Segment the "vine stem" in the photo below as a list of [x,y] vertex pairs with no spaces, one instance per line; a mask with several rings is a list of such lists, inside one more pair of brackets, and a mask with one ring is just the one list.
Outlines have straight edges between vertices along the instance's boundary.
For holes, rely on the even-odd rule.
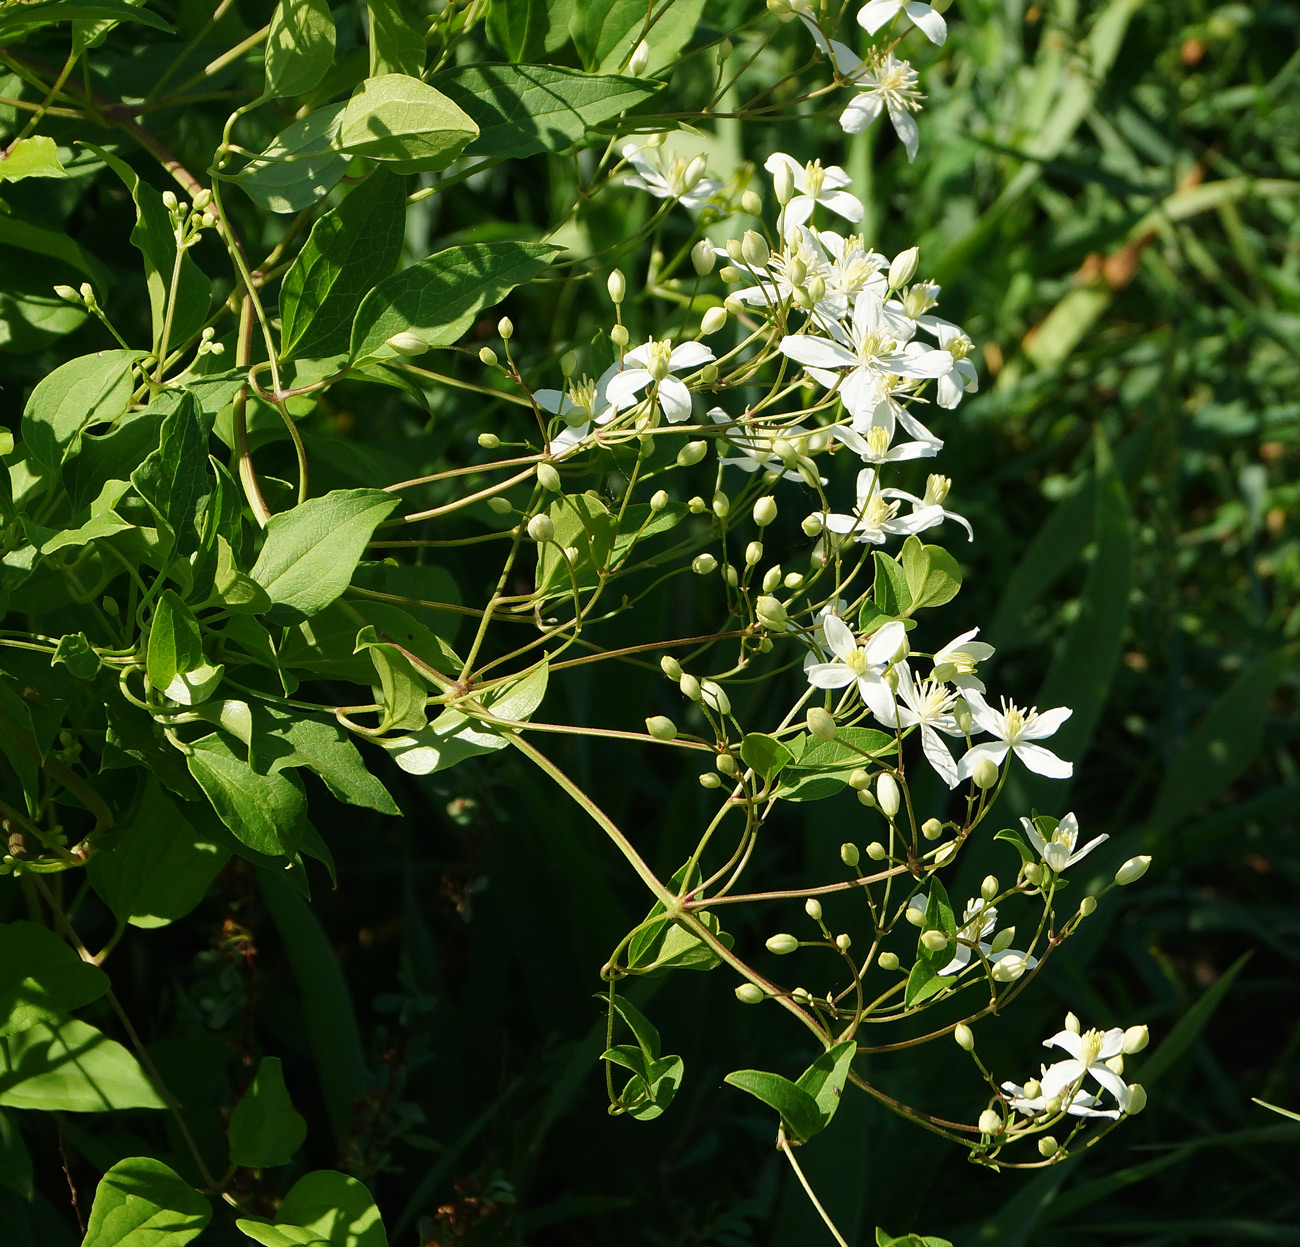
[[779,1127],[777,1139],[779,1147],[784,1153],[807,1196],[828,1229],[840,1247],[848,1247],[848,1244],[819,1200],[794,1156],[783,1127]]

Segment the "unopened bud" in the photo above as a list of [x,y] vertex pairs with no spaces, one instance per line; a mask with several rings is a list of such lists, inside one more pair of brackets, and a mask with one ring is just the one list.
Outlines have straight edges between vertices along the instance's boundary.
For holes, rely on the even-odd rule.
[[969,705],[964,699],[959,697],[955,702],[951,712],[956,726],[965,735],[970,735],[974,722],[973,713]]
[[971,1028],[965,1023],[960,1023],[954,1028],[953,1035],[954,1040],[961,1049],[968,1052],[974,1049],[974,1037]]
[[805,535],[811,538],[817,536],[822,532],[824,525],[823,516],[816,512],[805,517],[800,526]]
[[878,841],[873,841],[866,846],[866,853],[869,858],[874,861],[884,860],[887,855],[887,851],[884,845]]
[[716,306],[707,310],[701,319],[701,334],[710,335],[719,331],[726,325],[728,317],[726,307]]
[[631,76],[638,77],[644,73],[649,63],[650,49],[648,43],[644,40],[640,40],[628,61],[628,72]]
[[617,347],[622,348],[626,347],[629,341],[630,336],[626,326],[621,324],[617,324],[610,328],[609,335],[610,339]]
[[1049,1135],[1044,1135],[1039,1138],[1037,1142],[1037,1149],[1042,1157],[1049,1159],[1055,1155],[1059,1150],[1059,1144],[1053,1136]]
[[554,540],[554,525],[549,516],[540,513],[535,515],[528,521],[527,530],[529,536],[538,543],[545,543]]
[[1135,1115],[1143,1111],[1147,1104],[1147,1094],[1144,1088],[1139,1084],[1128,1084],[1129,1101],[1126,1110],[1129,1115]]
[[681,680],[683,672],[680,663],[672,655],[664,655],[660,660],[660,667],[664,674],[670,679],[676,681]]
[[1014,938],[1015,927],[1008,927],[996,933],[990,945],[990,950],[994,955],[1008,949]]
[[770,250],[768,244],[761,234],[753,230],[747,230],[741,239],[741,252],[744,262],[752,269],[766,267],[770,259]]
[[1028,970],[1028,963],[1025,957],[1015,954],[1009,954],[999,959],[992,967],[991,974],[995,982],[1004,983],[1016,981]]
[[83,301],[78,291],[74,288],[70,286],[61,284],[53,287],[54,292],[56,296],[63,300],[73,304],[81,304]]
[[425,352],[428,348],[427,344],[419,334],[409,331],[403,331],[393,335],[386,340],[386,345],[401,355],[412,356]]
[[703,440],[694,440],[688,442],[679,449],[676,459],[677,464],[684,467],[692,466],[703,459],[708,449],[708,443]]
[[703,498],[697,495],[688,500],[687,505],[688,510],[691,514],[696,515],[703,514],[708,508]]
[[1081,1025],[1077,1016],[1072,1011],[1067,1013],[1064,1024],[1064,1029],[1072,1033],[1077,1034],[1081,1034]]
[[478,435],[477,442],[479,446],[485,449],[497,449],[501,444],[500,438],[496,434],[490,433],[483,433]]
[[707,239],[700,239],[691,249],[691,261],[696,273],[700,276],[705,276],[711,273],[716,263],[716,254],[713,244]]
[[734,756],[728,753],[723,753],[716,756],[714,764],[717,771],[724,776],[735,776],[738,772],[738,767],[736,762]]
[[804,577],[803,574],[798,572],[792,572],[785,575],[782,582],[787,589],[796,590],[803,586]]
[[610,273],[607,279],[607,287],[610,298],[616,304],[622,304],[626,291],[626,282],[621,270],[615,268]]
[[886,951],[879,954],[877,961],[880,968],[888,972],[896,971],[899,967],[899,958],[892,952]]
[[570,350],[562,355],[560,359],[560,366],[562,374],[565,378],[571,377],[577,367],[578,357],[576,351]]
[[744,556],[746,567],[752,567],[762,560],[764,550],[762,542],[755,540],[747,544]]
[[998,880],[995,876],[987,875],[982,882],[980,890],[981,898],[987,902],[991,902],[997,895],[1000,889],[1000,885]]
[[1037,885],[1041,884],[1044,878],[1044,869],[1039,863],[1029,863],[1024,866],[1023,871],[1025,878],[1032,884]]
[[677,727],[670,718],[661,715],[648,717],[645,721],[648,734],[658,740],[666,742],[674,740],[677,734]]
[[741,1004],[755,1005],[763,1002],[766,997],[762,989],[755,984],[746,982],[739,985],[735,988],[735,997]]
[[1042,1088],[1040,1082],[1036,1079],[1031,1078],[1024,1086],[1023,1090],[1026,1098],[1031,1099],[1037,1099],[1042,1093]]
[[741,195],[741,206],[743,211],[752,216],[761,216],[763,206],[761,197],[755,190],[747,189]]
[[990,1108],[983,1111],[980,1115],[978,1121],[978,1127],[983,1134],[992,1135],[999,1133],[1002,1129],[1003,1123],[1001,1115],[995,1110]]
[[898,289],[907,284],[915,274],[918,266],[919,254],[918,248],[912,247],[898,254],[891,263],[889,271],[889,282],[891,289]]
[[724,283],[731,284],[735,284],[742,280],[743,275],[739,269],[733,265],[725,265],[719,272],[719,277]]
[[972,769],[971,777],[975,785],[980,788],[986,790],[994,786],[998,780],[998,767],[991,757],[983,755],[976,760]]
[[709,362],[702,366],[699,371],[700,382],[705,385],[711,385],[717,381],[719,373],[717,363]]
[[1147,1047],[1149,1040],[1149,1030],[1145,1024],[1126,1028],[1123,1038],[1122,1051],[1126,1054],[1137,1054]]
[[841,933],[835,937],[835,943],[837,948],[842,952],[847,952],[852,943],[851,936],[847,933]]
[[822,907],[819,901],[815,898],[807,898],[805,905],[805,910],[809,917],[815,921],[820,922],[822,918]]
[[788,624],[788,616],[785,605],[779,600],[769,595],[763,595],[758,598],[755,604],[756,615],[760,623],[765,627],[773,631],[784,631]]
[[786,955],[796,950],[799,946],[799,941],[792,935],[785,932],[771,936],[766,942],[766,946],[769,951],[778,955]]
[[860,857],[858,848],[850,842],[846,842],[840,846],[840,857],[843,864],[850,868],[855,868],[859,863]]
[[497,354],[490,346],[484,346],[479,350],[478,355],[480,360],[485,366],[492,367],[496,366],[499,361]]
[[739,264],[743,260],[741,240],[733,238],[727,240],[725,244],[725,249],[730,259]]
[[795,187],[794,177],[792,168],[786,162],[781,162],[773,175],[773,184],[774,192],[778,202],[784,207],[794,195]]
[[706,575],[715,571],[718,565],[716,557],[706,552],[694,557],[691,566],[693,572],[698,575]]
[[1095,912],[1097,905],[1097,897],[1089,895],[1082,898],[1079,907],[1079,912],[1082,917],[1089,917]]
[[781,584],[782,579],[781,568],[779,565],[774,565],[764,574],[761,585],[762,590],[767,594],[773,593]]
[[174,192],[170,190],[164,190],[161,195],[161,199],[164,206],[170,211],[176,210],[178,204],[178,199]]
[[195,211],[202,212],[212,203],[213,197],[211,190],[207,188],[202,188],[193,196],[192,203]]
[[719,788],[722,782],[720,776],[715,772],[710,771],[699,774],[698,781],[701,787],[710,790]]
[[490,510],[499,515],[504,515],[508,513],[512,510],[512,506],[509,500],[503,497],[495,496],[488,500],[487,504]]
[[700,701],[701,693],[700,681],[694,676],[688,673],[683,673],[679,678],[679,687],[682,694],[692,701]]
[[868,790],[871,784],[871,774],[862,768],[855,768],[850,774],[848,780],[850,787],[857,791],[862,792]]
[[728,695],[722,687],[712,680],[706,680],[701,683],[701,698],[704,704],[714,709],[719,713],[725,715],[730,713],[731,705]]
[[775,520],[778,510],[775,500],[772,496],[768,495],[759,498],[755,503],[752,512],[754,523],[760,527],[765,527]]
[[498,322],[497,328],[498,334],[504,341],[509,341],[514,332],[514,327],[512,321],[507,317],[502,317]]
[[941,930],[929,930],[922,933],[920,940],[923,947],[933,954],[943,951],[948,945],[949,941],[947,935]]
[[720,490],[715,492],[711,504],[711,508],[713,512],[718,518],[723,519],[729,514],[730,502],[728,495],[724,492]]
[[537,479],[542,488],[550,492],[559,492],[561,488],[561,481],[558,471],[552,464],[543,462],[537,466]]
[[810,734],[817,739],[823,741],[830,741],[835,738],[837,730],[836,724],[832,715],[822,707],[813,706],[807,711],[806,722]]
[[1108,1059],[1104,1062],[1105,1066],[1118,1076],[1122,1076],[1124,1071],[1124,1058],[1122,1053]]
[[877,780],[875,793],[877,802],[882,812],[888,818],[892,820],[899,810],[900,804],[900,794],[897,783],[891,774],[882,773]]
[[1131,858],[1120,867],[1115,876],[1115,882],[1121,886],[1125,886],[1138,880],[1146,873],[1152,859],[1148,854]]
[[937,819],[932,817],[925,820],[922,825],[921,830],[925,839],[931,841],[939,839],[943,832],[943,824]]

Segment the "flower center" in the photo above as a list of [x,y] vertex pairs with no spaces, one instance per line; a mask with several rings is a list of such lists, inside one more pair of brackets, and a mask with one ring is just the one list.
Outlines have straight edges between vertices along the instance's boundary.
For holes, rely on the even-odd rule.
[[889,448],[889,435],[885,428],[874,424],[867,432],[865,440],[871,458],[879,460],[885,457]]
[[672,344],[670,339],[651,341],[648,352],[648,370],[656,382],[662,382],[669,374],[671,370],[671,360]]
[[866,527],[873,530],[878,530],[896,515],[899,505],[897,501],[886,501],[878,494],[873,494],[864,508],[863,520]]
[[596,395],[596,382],[585,374],[580,381],[575,382],[570,385],[568,397],[570,402],[575,408],[579,408],[588,418],[593,414]]
[[1091,1029],[1081,1035],[1080,1060],[1086,1066],[1090,1066],[1097,1061],[1101,1050],[1103,1040],[1102,1031]]
[[824,183],[825,171],[821,165],[820,160],[814,160],[805,166],[805,176],[806,194],[814,199],[819,199]]
[[930,474],[927,480],[927,485],[923,500],[925,506],[940,505],[947,498],[951,485],[951,479],[940,474]]

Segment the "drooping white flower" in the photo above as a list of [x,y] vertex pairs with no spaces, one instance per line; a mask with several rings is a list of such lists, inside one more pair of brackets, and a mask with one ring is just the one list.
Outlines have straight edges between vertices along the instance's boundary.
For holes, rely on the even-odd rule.
[[625,354],[623,369],[608,382],[607,397],[615,408],[622,410],[632,406],[640,393],[653,383],[657,383],[658,402],[666,418],[673,423],[679,423],[689,418],[691,411],[691,397],[687,387],[673,372],[692,370],[712,361],[715,357],[709,348],[698,342],[686,342],[673,347],[670,339],[650,340]]
[[[956,942],[952,958],[938,973],[942,976],[951,976],[959,973],[971,963],[977,948],[992,967],[1012,958],[1021,958],[1025,963],[1025,970],[1037,966],[1037,959],[1008,948],[995,952],[997,917],[997,908],[980,898],[972,898],[967,903],[961,923],[957,927]],[[919,893],[908,900],[909,920],[916,926],[922,926],[928,901],[927,893]],[[1009,928],[1001,934],[1003,943],[1010,941],[1014,928]]]
[[1023,709],[1003,698],[1001,712],[989,706],[980,693],[972,689],[966,692],[965,697],[971,708],[975,722],[981,730],[993,736],[995,740],[974,745],[964,756],[959,764],[959,775],[962,780],[969,778],[975,763],[982,757],[989,757],[998,767],[1011,751],[1032,771],[1050,778],[1066,778],[1073,774],[1073,766],[1046,748],[1032,742],[1051,737],[1072,714],[1072,709],[1062,707],[1039,713],[1036,708]]
[[1049,839],[1044,839],[1031,819],[1022,816],[1020,820],[1031,845],[1050,869],[1059,874],[1082,859],[1090,852],[1109,838],[1107,834],[1102,834],[1090,841],[1082,849],[1076,849],[1079,833],[1077,818],[1072,811],[1061,819]]
[[[807,452],[821,447],[829,431],[793,426],[774,428],[744,420],[736,421],[720,408],[714,408],[705,414],[716,423],[726,425],[725,438],[727,446],[741,452],[735,455],[721,455],[719,461],[722,466],[735,466],[748,473],[760,471],[774,474],[773,479],[780,478],[796,481],[804,479],[799,471],[788,466],[777,451],[777,443],[784,440],[797,451]],[[820,482],[826,484],[825,477]]]
[[939,732],[959,738],[962,734],[951,713],[957,695],[932,679],[916,682],[906,661],[895,665],[897,689],[891,689],[888,682],[881,682],[862,697],[875,718],[886,727],[904,730],[919,726],[923,753],[927,761],[951,789],[959,783],[957,767]]
[[918,76],[908,61],[897,60],[891,52],[872,54],[867,61],[860,60],[845,44],[828,40],[832,61],[839,75],[849,80],[859,93],[841,113],[840,124],[845,132],[855,134],[866,130],[884,110],[888,113],[891,123],[911,162],[916,156],[919,143],[919,129],[913,113],[919,110],[923,96],[917,88]]
[[1113,1028],[1104,1032],[1094,1029],[1079,1034],[1066,1028],[1044,1041],[1043,1047],[1059,1047],[1069,1054],[1068,1059],[1055,1063],[1044,1070],[1041,1081],[1044,1096],[1050,1099],[1071,1087],[1082,1084],[1084,1077],[1091,1077],[1115,1098],[1122,1110],[1128,1107],[1129,1091],[1122,1077],[1104,1063],[1122,1054],[1124,1031],[1120,1028]]
[[855,684],[865,701],[868,690],[879,682],[906,642],[906,630],[901,621],[890,621],[873,633],[863,645],[859,645],[852,631],[838,615],[826,615],[822,624],[827,647],[834,656],[832,661],[812,664],[806,671],[808,682],[819,689],[836,689]]
[[933,656],[933,678],[953,685],[960,690],[971,689],[981,693],[986,691],[985,686],[976,674],[978,663],[990,659],[995,651],[993,646],[985,642],[973,641],[980,629],[974,628],[958,636],[935,652]]
[[928,515],[933,508],[938,507],[941,519],[950,519],[961,525],[967,533],[969,540],[973,540],[973,529],[969,522],[958,513],[945,509],[942,505],[951,488],[951,478],[935,473],[928,475],[925,493],[921,498],[896,488],[886,492],[891,496],[908,501],[913,505],[913,514],[924,513]]
[[702,208],[721,187],[721,182],[705,177],[706,159],[701,154],[689,159],[667,153],[663,147],[629,143],[622,148],[622,155],[637,172],[624,178],[625,185],[645,190],[656,198],[676,200],[689,209]]
[[878,488],[876,470],[864,467],[857,477],[857,506],[853,513],[827,513],[824,517],[825,527],[834,533],[853,536],[855,541],[876,544],[882,544],[889,535],[911,535],[943,522],[943,512],[940,507],[922,508],[902,517],[898,515],[900,504],[896,496],[903,491]]
[[857,13],[857,21],[869,34],[874,34],[902,12],[936,45],[942,45],[946,38],[946,22],[930,5],[919,0],[871,0]]
[[938,322],[937,334],[940,347],[952,355],[954,362],[952,370],[937,381],[936,400],[940,406],[949,409],[954,408],[959,404],[964,393],[972,393],[978,391],[978,375],[973,363],[968,357],[973,347],[970,338],[959,328],[946,322]]
[[[1033,1117],[1045,1112],[1049,1097],[1043,1091],[1040,1083],[1037,1095],[1030,1096],[1024,1086],[1008,1081],[1001,1083],[1002,1090],[1009,1094],[1008,1105],[1016,1112],[1026,1117]],[[1118,1119],[1121,1115],[1120,1109],[1104,1110],[1094,1107],[1100,1102],[1100,1098],[1079,1090],[1072,1093],[1060,1107],[1069,1114],[1076,1117]],[[1042,1065],[1042,1072],[1046,1075],[1047,1067]]]
[[915,440],[890,446],[889,432],[881,425],[873,424],[861,435],[849,425],[834,425],[829,428],[830,434],[857,454],[864,462],[876,465],[934,456],[939,448],[932,442]]
[[782,167],[789,169],[796,193],[783,208],[780,219],[781,232],[808,222],[818,204],[854,223],[861,221],[865,210],[861,200],[843,188],[851,185],[851,179],[841,166],[823,167],[818,159],[802,165],[786,153],[776,152],[769,156],[764,166],[767,171],[774,174]]

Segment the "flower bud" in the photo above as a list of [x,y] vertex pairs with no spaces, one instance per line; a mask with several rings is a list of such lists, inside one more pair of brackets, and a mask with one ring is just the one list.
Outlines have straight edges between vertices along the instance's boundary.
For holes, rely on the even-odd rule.
[[959,847],[957,841],[953,840],[942,845],[934,852],[934,864],[938,866],[944,866],[954,859],[957,854]]
[[953,706],[951,713],[957,727],[964,735],[969,736],[974,724],[973,713],[969,705],[964,698],[958,697]]
[[762,590],[767,594],[773,593],[781,584],[782,577],[781,572],[781,566],[775,565],[764,574],[761,585]]
[[699,371],[700,382],[705,385],[711,385],[716,382],[719,374],[717,364],[710,362],[702,366]]
[[866,846],[866,853],[869,858],[874,861],[884,860],[887,855],[887,851],[884,845],[878,841],[873,841]]
[[1127,1028],[1124,1033],[1122,1051],[1126,1054],[1137,1054],[1147,1047],[1149,1040],[1149,1033],[1147,1025],[1140,1025]]
[[805,910],[809,917],[815,921],[820,922],[822,918],[822,907],[819,901],[815,898],[808,898],[805,904]]
[[688,673],[683,673],[679,678],[679,687],[682,694],[692,701],[698,701],[701,697],[701,688],[699,680],[694,676]]
[[775,195],[779,204],[784,207],[794,195],[795,185],[793,171],[787,163],[781,162],[773,175],[773,186]]
[[859,863],[860,858],[858,848],[850,842],[846,842],[840,846],[840,857],[843,864],[850,868],[855,868]]
[[1059,1150],[1059,1144],[1053,1136],[1049,1135],[1044,1135],[1039,1138],[1037,1142],[1037,1149],[1042,1157],[1049,1159],[1055,1155]]
[[744,262],[751,268],[765,268],[770,259],[770,250],[768,244],[761,234],[753,230],[747,230],[741,239],[741,252]]
[[771,952],[778,955],[786,955],[796,950],[799,946],[799,941],[792,935],[785,932],[771,936],[766,942],[766,948]]
[[538,543],[545,543],[554,540],[554,525],[549,516],[540,513],[535,515],[528,521],[527,530],[529,536]]
[[774,498],[768,494],[755,501],[752,514],[755,524],[760,527],[766,527],[774,521],[777,515],[778,509]]
[[741,240],[733,238],[727,240],[725,244],[725,249],[730,259],[737,263],[742,262],[743,258]]
[[716,756],[714,764],[717,771],[724,776],[735,776],[738,772],[738,767],[736,762],[734,756],[728,753],[723,753]]
[[207,188],[201,188],[193,197],[192,202],[194,211],[203,212],[213,202],[213,196],[211,190]]
[[971,777],[975,785],[980,788],[986,790],[994,786],[998,780],[998,767],[991,757],[983,755],[977,759],[972,769]]
[[714,514],[720,519],[724,519],[729,514],[730,504],[729,498],[725,492],[718,490],[714,495],[711,504],[711,508]]
[[725,265],[719,272],[719,276],[724,283],[730,284],[734,284],[742,280],[742,274],[740,270],[733,265]]
[[923,947],[932,953],[939,953],[947,947],[949,942],[947,935],[943,932],[938,930],[929,930],[923,932],[920,937],[920,941]]
[[560,366],[562,374],[566,378],[571,377],[577,367],[578,357],[576,351],[570,350],[562,355],[560,359]]
[[425,352],[429,347],[420,335],[410,331],[403,331],[393,335],[386,340],[386,345],[399,354],[407,356],[414,356]]
[[837,948],[842,952],[847,952],[852,943],[851,936],[847,933],[842,933],[835,937],[835,943]]
[[691,565],[693,572],[698,575],[706,575],[715,571],[718,566],[716,556],[706,552],[695,557]]
[[701,461],[707,452],[708,448],[707,442],[703,440],[694,440],[688,442],[680,448],[675,461],[682,467],[689,467]]
[[806,720],[808,731],[815,738],[822,741],[830,741],[835,738],[837,730],[836,724],[832,715],[822,707],[812,706],[807,711]]
[[477,436],[477,442],[480,447],[490,450],[499,448],[501,444],[500,438],[496,434],[490,433],[483,433]]
[[715,772],[710,771],[699,774],[698,781],[701,787],[711,790],[720,787],[722,781],[719,775]]
[[882,773],[877,780],[875,792],[877,803],[886,817],[892,820],[899,810],[900,804],[900,794],[897,783],[891,774]]
[[537,466],[537,479],[542,488],[552,493],[561,491],[561,481],[558,471],[552,464],[543,462]]
[[492,367],[496,366],[499,362],[497,354],[490,346],[484,346],[479,350],[478,355],[480,360],[485,366]]
[[755,540],[748,543],[745,552],[745,563],[747,568],[755,566],[762,559],[764,551],[763,542]]
[[758,193],[751,189],[747,189],[742,194],[740,203],[743,211],[752,216],[761,216],[763,208],[762,199]]
[[176,210],[178,204],[178,199],[174,192],[170,190],[164,190],[161,195],[161,199],[164,206],[170,211]]
[[921,828],[922,833],[925,839],[931,841],[939,839],[943,832],[943,824],[937,819],[932,817],[925,820]]
[[812,998],[809,992],[803,987],[796,987],[791,993],[791,999],[800,1004],[809,1004]]
[[819,513],[814,513],[809,515],[802,521],[801,526],[802,530],[807,537],[816,537],[821,533],[824,525],[823,516]]
[[1029,863],[1024,866],[1023,873],[1028,882],[1035,885],[1040,885],[1044,879],[1044,869],[1040,864],[1034,863]]
[[626,282],[621,270],[615,268],[610,273],[607,279],[607,287],[610,298],[616,304],[622,304],[626,291]]
[[509,341],[513,335],[514,329],[512,321],[507,317],[502,317],[498,322],[497,330],[500,337],[505,341]]
[[683,185],[690,190],[705,175],[707,164],[707,157],[700,153],[689,161],[683,174]]
[[81,304],[83,301],[81,296],[77,290],[71,286],[59,284],[53,287],[54,292],[56,296],[65,301],[74,304]]
[[723,305],[730,315],[734,317],[738,317],[744,314],[748,310],[743,302],[733,295],[727,297],[724,301]]
[[721,306],[715,306],[707,310],[701,319],[701,334],[710,335],[719,331],[725,326],[728,316],[726,308]]
[[512,510],[512,505],[507,498],[499,496],[494,496],[488,500],[487,504],[490,510],[499,515],[504,515],[508,513]]
[[702,497],[697,495],[688,500],[687,505],[688,511],[692,514],[696,515],[703,514],[708,508]]
[[1081,1025],[1077,1016],[1072,1011],[1067,1013],[1063,1028],[1075,1034],[1081,1034]]
[[735,997],[741,1004],[755,1005],[763,1002],[766,997],[762,989],[755,984],[746,982],[739,985],[735,988]]
[[719,713],[725,715],[731,712],[731,704],[728,696],[724,689],[714,681],[706,680],[701,683],[701,697],[704,704],[714,709]]
[[1082,917],[1089,917],[1095,912],[1097,905],[1097,897],[1089,895],[1082,898],[1079,908],[1079,912]]
[[1124,1069],[1124,1058],[1122,1053],[1108,1059],[1104,1062],[1105,1066],[1118,1076],[1122,1076]]
[[1138,880],[1146,873],[1152,859],[1148,854],[1131,858],[1120,867],[1115,876],[1115,882],[1121,886],[1125,886]]
[[871,782],[871,776],[864,768],[856,768],[851,772],[848,780],[850,787],[859,792],[869,789]]
[[1126,1111],[1129,1115],[1135,1115],[1143,1111],[1147,1104],[1147,1094],[1144,1088],[1139,1084],[1129,1084],[1127,1089],[1129,1093],[1129,1101]]
[[634,77],[640,77],[645,71],[649,63],[650,49],[648,43],[644,40],[640,40],[629,59],[628,66],[628,74]]
[[983,1111],[980,1115],[978,1121],[978,1127],[983,1134],[993,1135],[999,1133],[1002,1129],[1003,1123],[1001,1115],[995,1110],[990,1108]]
[[991,902],[997,895],[1000,889],[1000,885],[998,880],[995,876],[987,875],[982,882],[980,890],[980,894],[982,899],[987,902]]
[[647,732],[657,740],[668,742],[674,740],[677,735],[677,727],[667,716],[650,716],[645,720]]
[[886,951],[880,953],[877,960],[880,968],[888,972],[896,971],[899,967],[899,958],[892,952]]
[[765,627],[773,631],[784,631],[788,624],[788,617],[785,605],[773,596],[763,595],[758,598],[755,604],[755,611],[759,622]]
[[912,247],[898,254],[891,263],[889,271],[889,284],[891,289],[897,290],[909,282],[915,274],[918,266],[919,252],[917,247]]
[[698,276],[705,276],[711,273],[716,263],[716,253],[713,245],[708,239],[702,238],[692,247],[690,255],[692,264]]
[[1008,927],[997,932],[990,945],[991,952],[995,954],[1005,951],[1013,941],[1015,932],[1015,927]]
[[678,682],[682,677],[683,672],[680,663],[672,655],[665,655],[661,657],[660,666],[663,673],[670,679]]
[[974,1037],[970,1027],[965,1023],[960,1023],[954,1028],[953,1035],[954,1040],[961,1049],[968,1052],[974,1049]]
[[876,800],[874,794],[868,789],[856,791],[857,798],[860,804],[867,808],[872,809],[876,808]]
[[796,590],[800,588],[803,584],[804,578],[802,573],[796,572],[792,572],[785,575],[782,582],[787,589]]
[[1022,955],[1010,954],[999,959],[992,967],[991,973],[994,980],[1000,983],[1006,983],[1015,981],[1022,977],[1028,968],[1028,962]]
[[614,345],[620,348],[625,348],[629,341],[629,333],[625,325],[619,324],[615,324],[610,330],[609,336]]

